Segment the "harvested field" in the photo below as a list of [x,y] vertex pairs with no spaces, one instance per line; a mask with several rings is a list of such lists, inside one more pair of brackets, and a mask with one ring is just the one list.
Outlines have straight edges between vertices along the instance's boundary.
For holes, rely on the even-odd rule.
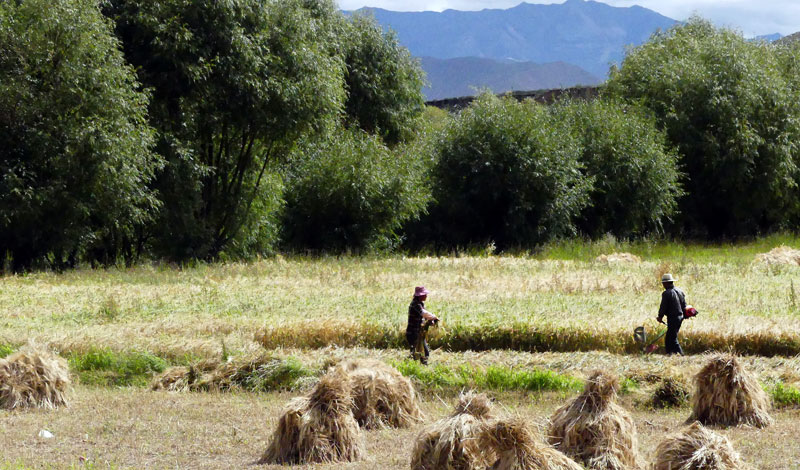
[[[281,465],[248,466],[261,456],[286,403],[297,395],[285,393],[174,394],[133,388],[127,389],[88,388],[78,385],[74,391],[69,408],[53,412],[0,412],[0,468],[17,470],[25,468],[59,470],[87,467],[125,469],[160,468],[202,469],[206,470],[250,468],[260,470],[279,470],[289,468]],[[748,464],[760,470],[800,470],[800,451],[796,438],[800,430],[800,410],[776,412],[774,425],[759,431],[745,427],[714,430],[730,440],[735,449]],[[363,461],[345,465],[348,470],[408,470],[415,435],[426,425],[420,424],[407,429],[365,432],[367,455]],[[631,408],[640,433],[641,451],[646,460],[652,461],[656,446],[668,435],[681,429],[686,416],[685,410],[654,412]],[[504,407],[510,407],[535,429],[542,427],[555,409],[564,402],[560,394],[546,395],[537,399],[521,394],[509,394],[496,397]],[[452,400],[430,396],[423,401],[422,407],[430,423],[452,413]],[[342,464],[320,464],[291,467],[298,470],[334,470],[342,468]],[[51,431],[55,438],[43,439],[36,436],[42,428]]]

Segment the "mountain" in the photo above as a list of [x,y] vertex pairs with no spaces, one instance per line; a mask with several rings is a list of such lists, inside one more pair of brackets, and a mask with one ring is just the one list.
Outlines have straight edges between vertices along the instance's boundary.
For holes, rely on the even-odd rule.
[[774,33],[772,34],[762,35],[754,37],[753,39],[758,40],[762,40],[768,42],[774,42],[781,39],[783,36],[779,33]]
[[578,85],[597,85],[603,80],[576,66],[562,62],[541,64],[473,57],[449,59],[439,59],[431,57],[421,57],[421,65],[426,72],[429,85],[422,89],[428,100],[433,100],[461,96],[475,95],[478,89],[488,88],[495,93],[517,90],[535,90],[568,87]]
[[579,66],[597,77],[606,78],[610,63],[620,62],[624,55],[625,46],[643,44],[657,29],[667,29],[678,22],[653,11],[637,6],[620,8],[593,1],[569,0],[562,4],[522,4],[509,9],[485,9],[480,11],[396,12],[375,8],[361,8],[358,12],[370,14],[383,26],[391,28],[397,33],[398,39],[414,56],[446,59],[464,57],[476,57],[529,61],[537,63],[564,62]]

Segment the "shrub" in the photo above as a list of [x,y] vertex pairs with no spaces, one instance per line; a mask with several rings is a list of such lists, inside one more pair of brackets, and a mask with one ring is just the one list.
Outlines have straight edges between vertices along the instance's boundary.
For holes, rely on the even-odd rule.
[[556,117],[569,122],[583,143],[582,162],[585,174],[593,179],[594,185],[590,193],[591,202],[582,210],[578,224],[581,231],[592,237],[598,237],[608,233],[624,238],[662,231],[663,224],[676,212],[678,198],[684,194],[680,186],[676,152],[667,146],[665,134],[658,130],[655,119],[642,108],[627,106],[615,100],[599,99],[591,102],[581,101],[563,102],[553,108]]
[[800,137],[800,104],[797,87],[786,77],[787,69],[772,47],[765,43],[745,40],[739,33],[717,28],[705,21],[693,17],[689,22],[653,36],[650,41],[630,52],[618,70],[612,70],[607,87],[611,95],[641,104],[651,109],[681,155],[682,170],[687,174],[687,196],[679,203],[684,226],[693,233],[714,236],[753,234],[787,225],[797,208],[798,148],[796,143]]
[[369,135],[358,129],[338,130],[328,138],[309,140],[301,145],[288,173],[284,227],[286,244],[297,249],[340,251],[348,250],[361,251],[392,248],[400,241],[397,232],[402,223],[417,216],[427,202],[427,188],[421,184],[423,164],[407,146],[391,152],[378,137]]
[[520,103],[511,98],[499,99],[487,93],[481,96],[446,127],[434,148],[433,193],[436,202],[427,221],[431,239],[453,245],[484,244],[493,242],[500,248],[516,245],[535,245],[557,237],[570,235],[575,232],[574,219],[587,203],[592,181],[582,175],[580,161],[582,146],[567,125],[555,118],[544,107],[531,102]]

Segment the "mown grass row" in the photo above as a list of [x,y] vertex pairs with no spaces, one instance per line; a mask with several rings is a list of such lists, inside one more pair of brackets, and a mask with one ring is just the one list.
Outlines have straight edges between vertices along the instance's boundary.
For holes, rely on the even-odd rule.
[[[455,323],[430,334],[429,341],[431,347],[455,352],[503,349],[532,352],[573,352],[606,351],[619,354],[635,354],[641,351],[640,346],[633,340],[631,331],[560,327],[555,325],[524,323],[498,324],[473,324]],[[304,322],[292,327],[285,326],[266,329],[261,333],[255,335],[255,340],[267,349],[281,347],[318,348],[336,345],[343,347],[390,348],[406,348],[404,332],[396,325],[383,325],[378,323],[341,321],[337,322]],[[681,343],[687,353],[696,354],[712,351],[733,352],[737,354],[769,357],[778,356],[794,356],[800,354],[800,335],[787,332],[767,332],[763,331],[735,333],[710,330],[689,330],[681,333]]]
[[[484,391],[511,392],[515,391],[576,393],[584,387],[584,381],[573,376],[542,369],[520,369],[497,365],[482,367],[464,364],[456,365],[436,364],[425,366],[409,359],[390,361],[403,375],[412,379],[421,390],[429,392],[455,392],[466,389]],[[78,382],[85,385],[101,387],[144,387],[150,384],[154,376],[174,365],[189,365],[196,361],[188,357],[178,362],[165,359],[146,352],[129,352],[121,353],[105,350],[94,350],[82,353],[70,353],[66,355],[71,372]],[[230,388],[250,392],[265,392],[287,390],[296,390],[306,387],[325,371],[325,366],[308,366],[297,358],[290,356],[261,361],[257,366],[248,363],[229,378]],[[764,385],[776,408],[800,408],[800,388],[779,381]],[[621,391],[624,396],[641,388],[636,378],[622,377]],[[0,344],[0,355],[15,351],[13,347]]]

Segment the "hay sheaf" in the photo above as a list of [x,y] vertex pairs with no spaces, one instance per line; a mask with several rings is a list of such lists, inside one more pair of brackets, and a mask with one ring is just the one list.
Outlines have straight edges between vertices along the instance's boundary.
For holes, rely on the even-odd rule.
[[667,437],[658,445],[652,470],[742,470],[746,468],[742,463],[739,456],[727,438],[704,427],[698,422],[694,422],[691,426]]
[[769,398],[754,376],[745,369],[733,354],[717,354],[695,375],[695,389],[692,401],[693,412],[688,422],[698,421],[702,424],[732,426],[743,424],[759,427],[765,427],[772,424],[773,420],[769,413],[771,406]]
[[28,345],[12,355],[0,360],[0,408],[11,410],[18,408],[54,408],[67,405],[66,392],[70,382],[68,366],[66,360],[43,348],[32,345]]
[[485,468],[496,460],[496,455],[480,448],[479,439],[486,420],[494,417],[491,402],[486,395],[469,392],[461,395],[458,403],[452,415],[427,426],[418,434],[412,454],[411,470],[472,470]]
[[205,361],[189,366],[178,366],[169,368],[159,375],[154,378],[151,384],[151,390],[156,391],[163,391],[180,392],[197,390],[198,383],[202,376],[215,369],[219,364],[219,362],[213,361]]
[[609,264],[620,263],[641,263],[641,258],[637,256],[630,253],[624,252],[616,252],[609,254],[605,254],[598,256],[595,260],[596,262]]
[[786,246],[779,246],[769,251],[769,252],[756,255],[755,262],[766,264],[777,264],[800,265],[800,251]]
[[322,377],[307,397],[296,398],[290,401],[280,418],[269,445],[259,462],[280,464],[350,462],[362,459],[365,454],[365,445],[362,433],[352,413],[352,399],[348,377],[338,373],[328,373]]
[[366,359],[353,359],[343,361],[334,368],[350,378],[353,401],[353,414],[359,425],[366,429],[372,429],[392,427],[397,428],[406,428],[422,421],[424,416],[419,406],[416,392],[410,380],[405,377],[394,368],[378,360]]
[[663,408],[680,407],[688,404],[691,396],[689,389],[682,380],[671,377],[668,377],[663,379],[653,392],[653,396],[650,404],[655,408]]
[[629,413],[615,402],[620,385],[617,377],[601,371],[596,371],[589,377],[583,392],[569,403],[557,410],[552,417],[548,432],[548,440],[555,448],[591,469],[600,470],[625,470],[642,468],[639,459],[637,434],[635,425]]
[[511,419],[498,419],[484,424],[479,439],[479,445],[484,453],[492,453],[486,458],[497,457],[491,470],[583,470],[583,467],[562,453],[550,446],[537,440],[524,420],[519,418]]

